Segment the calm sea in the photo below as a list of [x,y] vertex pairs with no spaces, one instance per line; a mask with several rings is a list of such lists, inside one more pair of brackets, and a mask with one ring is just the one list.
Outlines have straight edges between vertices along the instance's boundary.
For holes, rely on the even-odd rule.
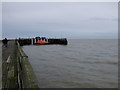
[[0,90],[2,89],[2,42],[0,40]]
[[108,39],[71,39],[67,41],[69,42],[69,44],[65,46],[63,45],[53,45],[29,46],[24,46],[23,48],[25,52],[29,57],[30,62],[37,77],[39,84],[40,87],[43,88],[100,88],[113,88],[118,87],[118,40]]

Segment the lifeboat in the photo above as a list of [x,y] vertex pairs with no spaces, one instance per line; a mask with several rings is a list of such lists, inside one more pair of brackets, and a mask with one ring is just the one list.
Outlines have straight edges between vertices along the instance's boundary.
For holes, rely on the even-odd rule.
[[43,45],[50,44],[46,41],[42,40],[39,40],[35,43],[33,44],[38,45]]

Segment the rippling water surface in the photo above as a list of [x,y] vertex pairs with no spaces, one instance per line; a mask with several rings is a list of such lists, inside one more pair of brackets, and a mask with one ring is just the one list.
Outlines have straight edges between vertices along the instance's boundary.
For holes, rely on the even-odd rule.
[[2,87],[2,42],[0,40],[0,90]]
[[95,87],[109,88],[118,87],[118,42],[117,40],[95,39],[94,40],[90,39],[72,39],[68,40],[69,44],[65,46],[63,45],[51,45],[31,46],[24,46],[23,48],[26,53],[29,57],[29,59],[33,67],[35,73],[39,82],[39,86],[42,88],[97,88]]

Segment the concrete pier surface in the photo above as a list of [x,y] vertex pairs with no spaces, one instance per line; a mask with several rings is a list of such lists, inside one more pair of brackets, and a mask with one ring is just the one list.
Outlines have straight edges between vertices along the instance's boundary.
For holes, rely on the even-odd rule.
[[5,88],[38,88],[38,86],[36,78],[32,69],[31,64],[30,64],[27,56],[23,51],[21,47],[20,47],[18,42],[16,41],[10,41],[9,40],[8,45],[7,47],[3,46],[2,47],[2,86],[3,90]]

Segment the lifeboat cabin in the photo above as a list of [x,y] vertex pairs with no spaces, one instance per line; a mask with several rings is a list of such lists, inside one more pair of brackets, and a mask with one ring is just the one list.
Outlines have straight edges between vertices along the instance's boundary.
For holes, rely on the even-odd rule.
[[49,44],[48,39],[47,41],[46,37],[43,37],[39,38],[41,37],[37,37],[36,36],[34,45],[44,45]]

